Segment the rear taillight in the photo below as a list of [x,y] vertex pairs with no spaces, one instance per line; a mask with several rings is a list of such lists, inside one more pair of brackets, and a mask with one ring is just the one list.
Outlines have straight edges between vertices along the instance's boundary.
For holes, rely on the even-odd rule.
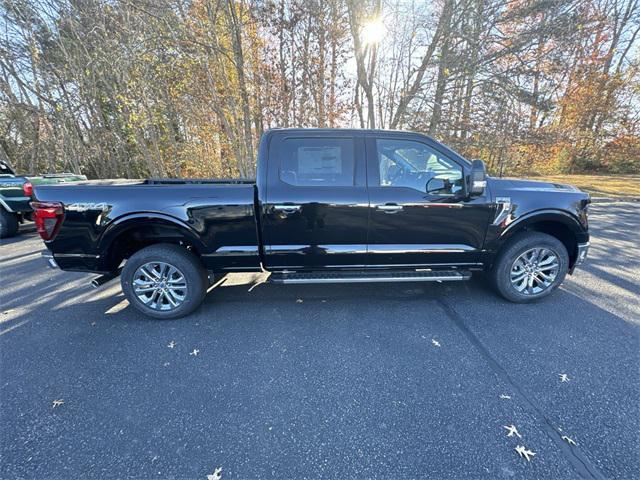
[[33,185],[29,182],[27,182],[23,184],[23,192],[25,196],[30,197],[33,195]]
[[62,203],[58,202],[30,202],[33,209],[33,218],[38,232],[43,240],[48,241],[53,239],[58,232],[63,220],[64,214],[64,208]]

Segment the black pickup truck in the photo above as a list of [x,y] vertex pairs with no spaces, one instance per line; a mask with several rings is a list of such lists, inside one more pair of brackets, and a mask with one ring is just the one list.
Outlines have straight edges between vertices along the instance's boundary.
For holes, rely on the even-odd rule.
[[87,176],[67,173],[20,176],[16,176],[14,170],[5,162],[0,159],[0,239],[12,237],[18,233],[20,223],[31,219],[32,209],[30,205],[32,198],[34,185],[54,184],[66,182],[73,182],[83,180],[87,180]]
[[487,177],[482,160],[469,161],[432,138],[412,132],[327,129],[277,129],[266,132],[261,139],[257,162],[257,181],[235,180],[121,180],[82,182],[74,185],[36,186],[33,205],[37,227],[48,248],[49,264],[68,270],[100,273],[96,286],[120,274],[122,287],[129,302],[142,312],[157,318],[179,318],[199,307],[209,286],[210,273],[270,271],[269,282],[285,283],[458,281],[469,279],[473,271],[485,271],[501,295],[513,302],[529,302],[549,295],[586,256],[589,243],[587,215],[590,196],[568,185]]

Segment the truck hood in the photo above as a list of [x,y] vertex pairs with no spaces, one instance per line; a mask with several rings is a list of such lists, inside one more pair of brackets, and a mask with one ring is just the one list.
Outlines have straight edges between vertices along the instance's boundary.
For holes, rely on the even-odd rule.
[[569,185],[547,182],[522,179],[498,178],[490,177],[489,180],[490,184],[500,190],[526,191],[533,192],[562,192],[567,193],[569,192],[584,193],[576,187]]

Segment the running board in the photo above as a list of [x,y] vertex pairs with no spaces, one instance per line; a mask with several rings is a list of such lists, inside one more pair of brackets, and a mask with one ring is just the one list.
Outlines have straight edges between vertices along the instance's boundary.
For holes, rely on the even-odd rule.
[[471,278],[471,273],[467,271],[449,270],[444,270],[430,271],[356,271],[334,272],[288,272],[284,273],[278,272],[272,273],[268,280],[270,283],[287,284],[354,283],[394,282],[457,281],[467,280]]

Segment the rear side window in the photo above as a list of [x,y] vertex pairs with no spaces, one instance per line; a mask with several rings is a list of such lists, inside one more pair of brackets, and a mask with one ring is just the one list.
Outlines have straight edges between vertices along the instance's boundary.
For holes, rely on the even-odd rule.
[[281,181],[294,186],[354,186],[354,140],[350,138],[286,138],[282,144],[279,177]]

